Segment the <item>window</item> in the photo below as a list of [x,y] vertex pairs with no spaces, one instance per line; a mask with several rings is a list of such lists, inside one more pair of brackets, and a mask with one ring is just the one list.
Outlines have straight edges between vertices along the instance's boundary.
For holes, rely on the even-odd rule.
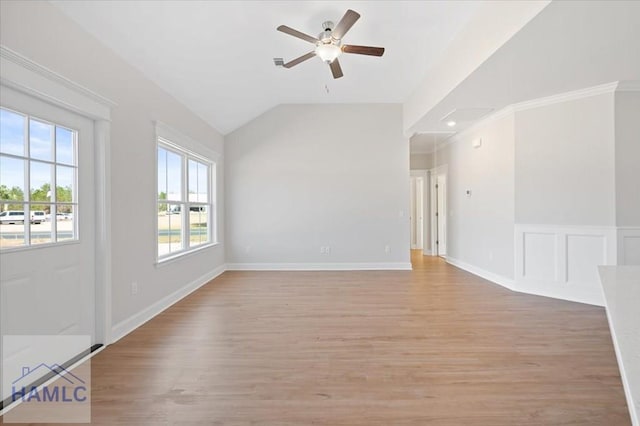
[[157,151],[157,254],[160,261],[215,243],[215,201],[212,189],[215,188],[215,162],[186,149],[163,137],[159,137]]
[[78,207],[77,198],[77,178],[78,168],[76,163],[77,131],[6,108],[0,108],[0,249],[9,249],[77,240],[77,227],[75,219]]

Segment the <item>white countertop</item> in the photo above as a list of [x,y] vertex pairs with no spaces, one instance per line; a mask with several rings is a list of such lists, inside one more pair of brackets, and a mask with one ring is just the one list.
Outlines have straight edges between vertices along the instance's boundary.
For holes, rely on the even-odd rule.
[[633,425],[640,426],[640,274],[640,266],[603,266],[599,267],[600,276],[604,292],[606,309],[614,344]]

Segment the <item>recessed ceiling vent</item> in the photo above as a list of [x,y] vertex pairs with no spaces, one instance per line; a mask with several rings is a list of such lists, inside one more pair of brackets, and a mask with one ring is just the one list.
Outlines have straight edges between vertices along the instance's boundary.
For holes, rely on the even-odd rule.
[[284,65],[284,61],[283,58],[273,58],[274,64],[275,66],[280,67]]

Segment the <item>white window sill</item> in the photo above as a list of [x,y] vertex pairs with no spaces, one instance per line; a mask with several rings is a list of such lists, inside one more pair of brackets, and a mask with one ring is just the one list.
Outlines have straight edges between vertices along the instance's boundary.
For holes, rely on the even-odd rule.
[[211,242],[198,247],[190,249],[187,251],[183,251],[158,259],[155,264],[156,267],[161,267],[174,262],[178,260],[200,252],[207,249],[217,246],[221,244],[220,242]]

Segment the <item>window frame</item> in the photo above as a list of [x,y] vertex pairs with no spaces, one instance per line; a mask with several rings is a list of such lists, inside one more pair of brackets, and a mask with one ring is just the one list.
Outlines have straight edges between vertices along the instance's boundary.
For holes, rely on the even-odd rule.
[[[193,140],[179,132],[160,122],[156,122],[156,139],[154,156],[155,166],[155,204],[154,208],[155,216],[155,225],[154,229],[155,239],[156,266],[219,244],[218,237],[217,208],[218,204],[217,195],[217,165],[219,156],[216,152]],[[158,230],[159,208],[160,204],[167,204],[167,211],[170,205],[177,205],[184,206],[181,216],[181,249],[161,255]],[[160,199],[158,190],[159,184],[159,168],[158,155],[160,148],[180,156],[181,166],[181,200]],[[189,201],[189,159],[207,166],[207,202]],[[207,229],[208,242],[192,245],[190,239],[190,214],[183,214],[190,211],[190,207],[207,207],[207,221],[209,225]]]
[[[0,200],[0,205],[7,204],[22,204],[24,237],[24,243],[13,247],[0,247],[0,252],[8,252],[37,249],[68,244],[75,244],[80,242],[79,227],[79,212],[80,206],[78,180],[80,167],[78,163],[78,131],[63,123],[59,123],[0,104],[0,109],[24,117],[24,126],[23,131],[24,143],[22,155],[1,152],[0,156],[24,162],[23,171],[23,200]],[[51,126],[52,158],[48,160],[32,157],[31,152],[31,120]],[[31,172],[33,162],[47,165],[51,167],[50,186],[51,197],[49,201],[32,201],[31,184],[32,179]],[[32,212],[37,211],[32,209],[32,205],[48,205],[50,209],[51,241],[40,243],[32,243],[31,216]],[[72,169],[73,173],[71,197],[72,201],[68,202],[57,200],[58,166]],[[57,127],[71,132],[72,138],[72,163],[59,162],[57,156]],[[71,238],[59,240],[58,231],[57,215],[60,207],[71,207],[73,218]]]

